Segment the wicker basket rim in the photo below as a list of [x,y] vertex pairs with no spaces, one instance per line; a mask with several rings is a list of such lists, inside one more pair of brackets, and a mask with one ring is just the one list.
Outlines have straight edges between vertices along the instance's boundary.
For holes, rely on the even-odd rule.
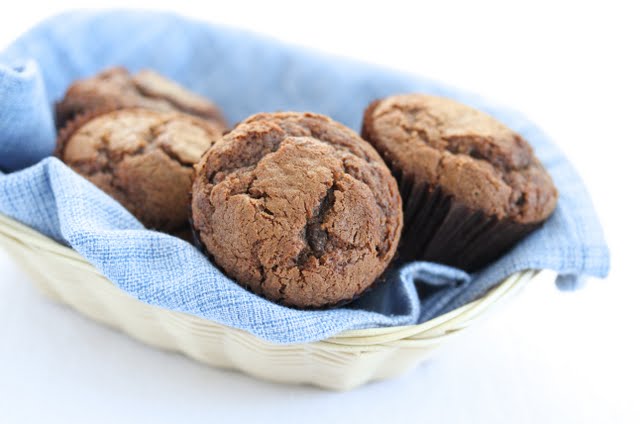
[[[400,326],[371,328],[345,331],[316,343],[328,344],[345,348],[352,347],[360,349],[367,346],[380,345],[402,341],[415,347],[420,347],[426,344],[437,343],[471,324],[493,305],[502,300],[513,295],[528,281],[536,276],[541,271],[530,270],[512,274],[481,297],[467,304],[435,318],[419,324]],[[71,248],[63,245],[31,228],[0,213],[0,233],[16,241],[63,257],[69,261],[73,261],[76,266],[86,266],[87,270],[102,276],[85,258]],[[223,326],[219,323],[181,312],[170,311],[170,312]],[[245,330],[234,329],[248,334]],[[152,307],[162,309],[156,305]]]

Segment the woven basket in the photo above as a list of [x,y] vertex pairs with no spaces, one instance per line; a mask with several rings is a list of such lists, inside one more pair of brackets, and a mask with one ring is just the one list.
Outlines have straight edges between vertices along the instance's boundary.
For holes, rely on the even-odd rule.
[[524,283],[539,275],[539,271],[526,271],[510,276],[481,298],[451,312],[419,325],[348,331],[322,341],[307,344],[281,345],[272,344],[245,332],[186,314],[167,310],[138,301],[115,286],[75,251],[5,216],[0,213],[0,242],[46,295],[99,322],[118,329],[147,344],[158,348],[180,352],[198,361],[217,367],[239,370],[255,377],[277,382],[310,384],[333,390],[348,390],[370,381],[390,378],[411,369],[430,356],[436,347],[468,326],[500,301],[517,291]]

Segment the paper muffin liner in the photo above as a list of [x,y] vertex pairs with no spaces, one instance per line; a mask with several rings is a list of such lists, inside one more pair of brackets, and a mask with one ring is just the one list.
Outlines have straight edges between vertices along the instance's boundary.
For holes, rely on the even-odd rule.
[[499,219],[479,211],[474,211],[444,191],[441,186],[415,180],[411,175],[406,175],[397,167],[392,167],[392,171],[398,182],[404,208],[404,229],[399,248],[400,260],[404,262],[419,260],[441,263],[462,269],[468,272],[476,271],[496,259],[507,251],[528,234],[540,226],[540,223],[530,224],[521,224],[508,219]]

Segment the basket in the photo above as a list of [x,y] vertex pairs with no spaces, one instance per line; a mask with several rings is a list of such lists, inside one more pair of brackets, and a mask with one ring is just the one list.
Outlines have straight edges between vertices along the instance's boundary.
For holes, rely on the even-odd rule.
[[255,377],[276,382],[309,384],[332,390],[347,390],[371,381],[390,378],[410,370],[429,357],[436,348],[481,317],[533,278],[548,275],[537,271],[525,271],[511,275],[479,299],[439,317],[417,325],[348,331],[318,342],[288,345],[271,344],[246,332],[186,314],[167,310],[141,302],[119,289],[102,275],[78,253],[0,213],[0,243],[31,277],[41,291],[56,301],[68,305],[89,318],[117,329],[144,343],[157,348],[178,352],[208,365],[240,371]]

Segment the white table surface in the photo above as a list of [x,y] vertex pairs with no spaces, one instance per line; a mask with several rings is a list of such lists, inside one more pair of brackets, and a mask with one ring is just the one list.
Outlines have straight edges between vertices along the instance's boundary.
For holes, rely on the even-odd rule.
[[[529,285],[522,294],[440,350],[438,356],[402,378],[366,386],[348,393],[332,393],[312,388],[270,384],[231,372],[208,368],[180,356],[151,349],[45,299],[32,286],[29,279],[0,248],[0,423],[45,422],[214,422],[388,422],[595,423],[640,422],[638,323],[638,291],[636,214],[640,131],[638,44],[640,30],[633,10],[608,0],[604,6],[573,8],[540,1],[527,7],[489,1],[413,8],[398,1],[364,12],[361,5],[325,2],[315,8],[270,3],[250,5],[235,1],[202,9],[184,4],[181,13],[254,30],[297,43],[418,73],[472,90],[523,111],[544,128],[568,154],[588,184],[604,226],[612,251],[612,272],[607,280],[591,280],[583,291],[562,294],[551,285]],[[63,8],[20,1],[0,15],[0,46],[5,45],[36,21]],[[149,8],[151,2],[115,2]],[[152,5],[169,9],[161,0]]]

